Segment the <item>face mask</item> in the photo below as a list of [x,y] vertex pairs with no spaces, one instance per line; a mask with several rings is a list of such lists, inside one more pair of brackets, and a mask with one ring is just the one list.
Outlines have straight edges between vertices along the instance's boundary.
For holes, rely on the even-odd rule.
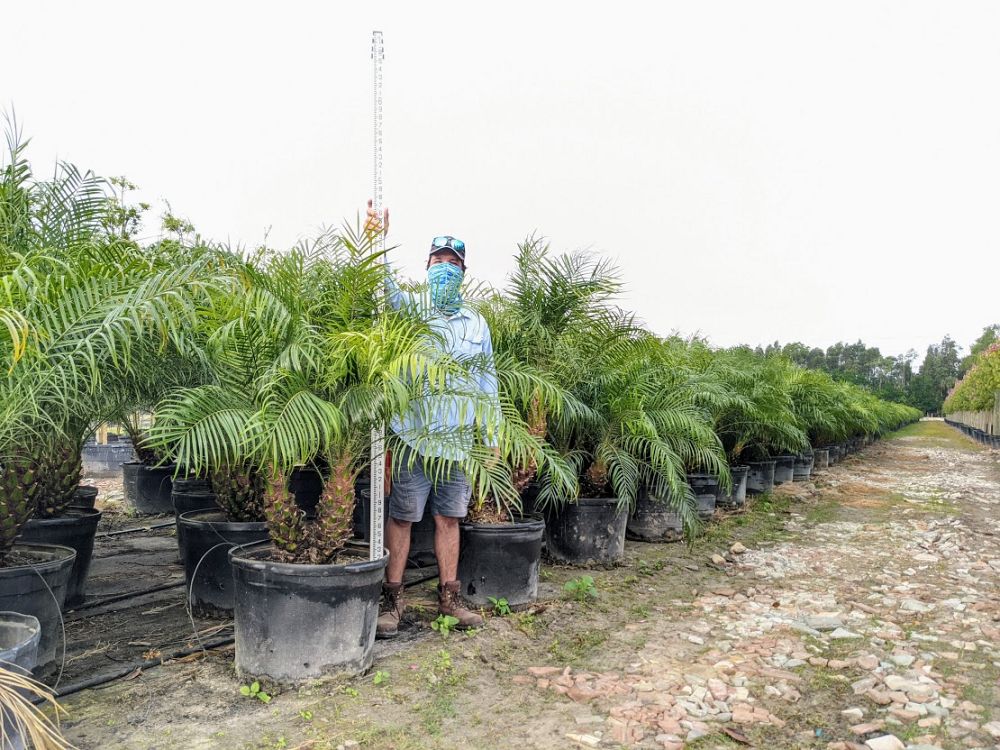
[[461,268],[450,263],[437,263],[429,267],[427,272],[431,303],[436,308],[446,314],[452,315],[458,311],[462,303],[460,289],[464,276],[464,272]]

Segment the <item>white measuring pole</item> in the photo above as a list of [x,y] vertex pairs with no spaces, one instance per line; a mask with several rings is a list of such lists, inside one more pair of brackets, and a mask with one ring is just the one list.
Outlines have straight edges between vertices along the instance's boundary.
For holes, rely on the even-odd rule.
[[[370,461],[371,471],[370,496],[370,546],[369,555],[371,560],[381,559],[384,551],[385,485],[385,425],[381,424],[372,429]],[[374,129],[374,174],[373,207],[377,217],[381,218],[383,209],[383,118],[382,95],[384,48],[382,31],[374,31],[372,37],[373,83]],[[384,250],[384,234],[379,232],[375,241],[374,250],[380,252]]]

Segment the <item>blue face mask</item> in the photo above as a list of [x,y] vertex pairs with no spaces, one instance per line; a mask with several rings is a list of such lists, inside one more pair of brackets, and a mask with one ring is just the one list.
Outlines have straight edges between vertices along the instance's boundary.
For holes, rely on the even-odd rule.
[[430,266],[427,272],[430,297],[432,305],[441,312],[450,315],[457,313],[462,303],[460,288],[464,277],[464,272],[461,268],[450,263],[441,262]]

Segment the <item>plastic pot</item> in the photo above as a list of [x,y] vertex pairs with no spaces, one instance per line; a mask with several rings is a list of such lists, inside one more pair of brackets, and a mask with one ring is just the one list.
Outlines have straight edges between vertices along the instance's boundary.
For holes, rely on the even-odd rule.
[[209,617],[229,617],[233,610],[233,573],[229,558],[229,551],[238,546],[264,542],[269,538],[266,522],[234,522],[226,520],[225,514],[218,510],[194,510],[185,512],[178,517],[178,542],[184,570],[188,602],[194,615]]
[[209,494],[215,494],[209,479],[194,477],[179,477],[172,480],[172,493]]
[[316,678],[329,673],[362,673],[371,666],[383,575],[388,559],[388,552],[380,560],[368,561],[366,551],[358,551],[358,561],[340,565],[310,565],[274,562],[270,558],[272,547],[269,542],[235,548],[229,552],[235,587],[234,609],[236,646],[235,663],[239,675],[268,678],[281,682],[295,682]]
[[[35,617],[14,612],[0,612],[0,663],[8,670],[25,675],[30,675],[31,671],[36,668],[41,629],[38,621]],[[24,750],[26,742],[16,723],[5,708],[0,707],[4,734],[6,741],[3,746],[7,750]],[[30,696],[19,690],[22,696],[30,700]]]
[[173,506],[171,501],[172,483],[172,476],[175,470],[174,466],[149,467],[139,462],[122,463],[125,498],[137,512],[147,514],[166,514],[173,513]]
[[76,508],[94,509],[99,490],[96,486],[84,485],[80,485],[75,491],[69,507]]
[[41,544],[61,545],[75,550],[76,554],[67,588],[65,599],[65,606],[70,608],[84,602],[86,582],[92,560],[95,536],[102,515],[102,511],[71,507],[61,516],[53,518],[31,518],[22,529],[19,541]]
[[628,519],[626,531],[628,538],[646,542],[672,542],[681,540],[683,536],[683,524],[679,515],[669,507],[666,502],[642,493],[637,499],[635,509]]
[[570,564],[611,563],[618,561],[623,556],[625,533],[628,517],[627,509],[619,507],[617,498],[580,498],[573,502],[564,505],[548,517],[546,528],[546,540],[548,553],[556,560]]
[[813,470],[814,472],[819,470],[828,468],[829,464],[829,451],[826,449],[814,449],[813,454],[814,459]]
[[766,461],[748,462],[747,490],[748,494],[753,495],[760,494],[771,491],[774,486],[775,461],[771,460],[764,460]]
[[809,480],[814,466],[814,454],[800,454],[794,458],[793,471],[793,481],[801,482]]
[[505,598],[511,607],[528,604],[536,600],[545,524],[541,517],[523,517],[510,523],[500,524],[488,524],[465,522],[460,525],[461,541],[458,577],[464,587],[463,596],[476,606],[490,606],[489,598]]
[[295,498],[296,503],[306,514],[310,518],[315,517],[316,506],[322,493],[324,483],[322,475],[315,467],[297,467],[291,473],[288,480],[288,489]]
[[828,453],[828,466],[832,466],[839,462],[841,458],[841,451],[839,446],[835,445],[829,445],[826,449]]
[[711,520],[714,515],[720,490],[718,477],[710,474],[696,473],[687,475],[687,481],[696,499],[697,505],[697,514],[700,520],[705,521]]
[[31,559],[31,563],[10,567],[0,568],[0,611],[15,611],[38,618],[41,630],[36,674],[44,672],[55,661],[58,644],[62,638],[61,615],[76,554],[72,548],[54,545],[16,543],[12,549],[18,554]]
[[717,503],[721,507],[729,509],[735,509],[742,508],[745,504],[749,466],[741,465],[742,466],[731,467],[730,470],[732,477],[733,487],[731,491],[727,493],[720,488]]
[[774,483],[776,486],[785,483],[793,481],[794,473],[794,465],[796,458],[794,455],[781,455],[772,457],[775,461],[774,478]]

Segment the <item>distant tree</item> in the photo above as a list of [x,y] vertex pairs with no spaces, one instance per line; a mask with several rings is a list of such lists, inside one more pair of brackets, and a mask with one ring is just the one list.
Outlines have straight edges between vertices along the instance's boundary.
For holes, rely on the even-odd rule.
[[946,335],[939,344],[933,344],[929,346],[919,373],[912,380],[909,403],[929,414],[939,414],[948,392],[959,377],[961,365],[959,354],[960,348],[952,338]]
[[993,344],[1000,340],[1000,324],[994,324],[984,328],[982,334],[970,348],[970,352],[961,362],[961,368],[960,375],[967,373],[978,356],[984,352]]

